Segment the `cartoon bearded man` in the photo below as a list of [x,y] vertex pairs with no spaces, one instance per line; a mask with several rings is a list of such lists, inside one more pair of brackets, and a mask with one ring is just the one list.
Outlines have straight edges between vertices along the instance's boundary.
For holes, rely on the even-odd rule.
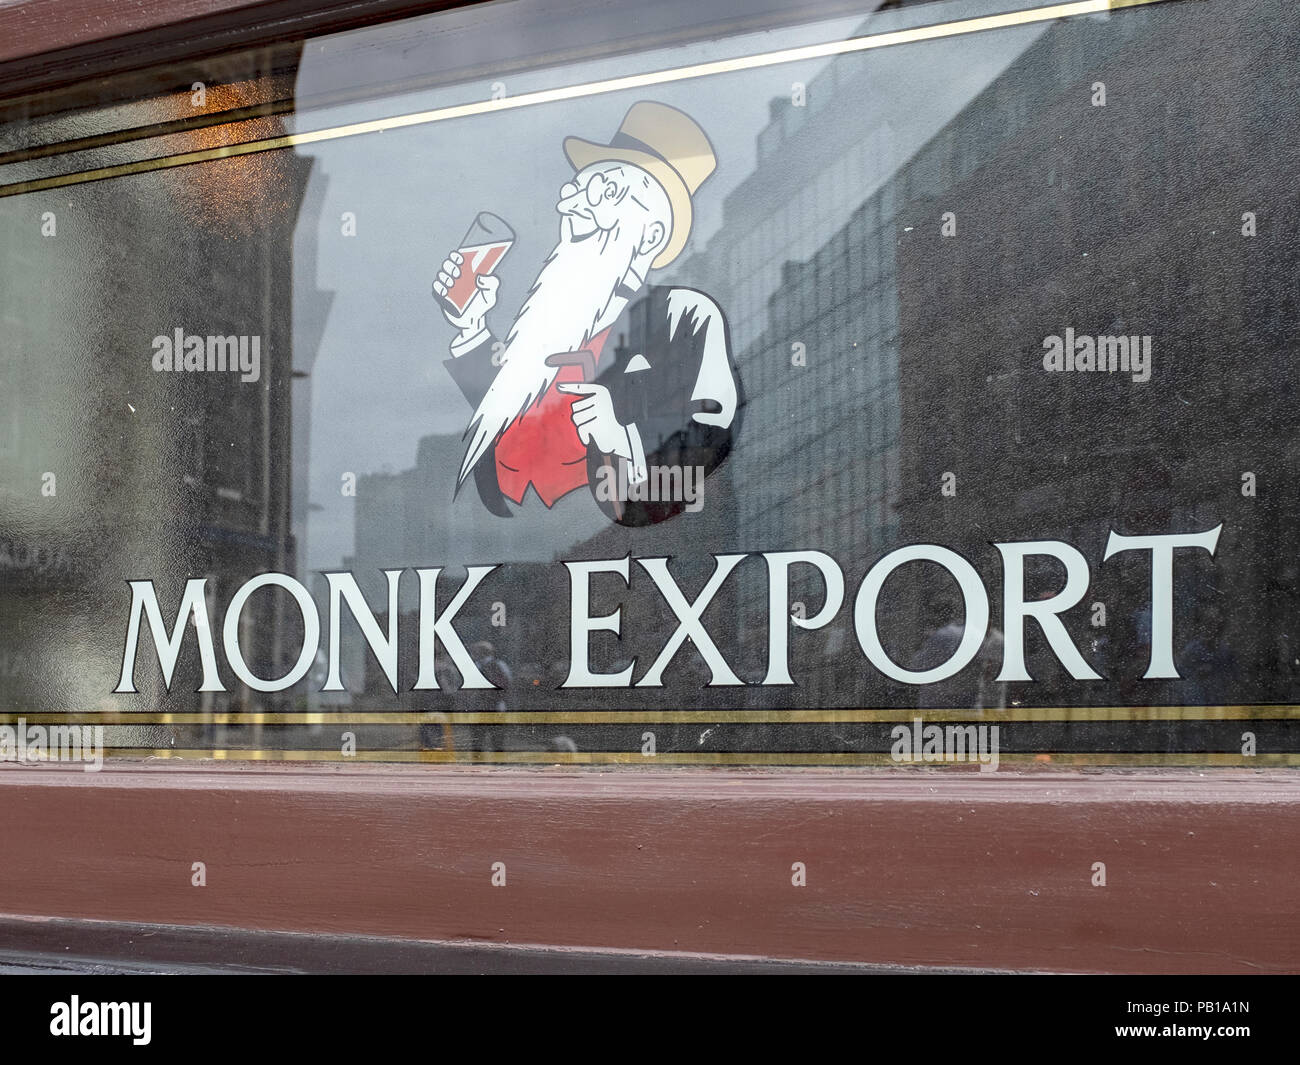
[[[487,509],[506,517],[513,513],[506,500],[522,505],[530,485],[547,508],[572,491],[588,486],[601,509],[622,525],[646,525],[681,512],[683,504],[651,489],[671,483],[664,471],[687,471],[706,477],[728,456],[743,403],[724,314],[707,294],[687,288],[645,284],[648,272],[670,265],[685,247],[692,223],[692,196],[717,165],[706,133],[685,113],[655,101],[634,104],[609,145],[568,137],[563,149],[575,172],[559,191],[560,234],[501,345],[487,328],[486,317],[496,303],[499,279],[478,275],[475,292],[462,313],[444,302],[442,311],[457,330],[446,366],[474,410],[466,429],[467,447],[458,477],[458,488],[472,474]],[[443,298],[468,266],[458,251],[445,260],[432,288]],[[626,491],[598,491],[601,480]]]

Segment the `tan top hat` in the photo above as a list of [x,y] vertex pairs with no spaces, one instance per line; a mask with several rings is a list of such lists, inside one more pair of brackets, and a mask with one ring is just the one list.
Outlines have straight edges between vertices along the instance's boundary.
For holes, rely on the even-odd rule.
[[618,131],[607,146],[575,137],[567,137],[563,143],[564,152],[575,170],[606,160],[632,163],[650,173],[666,191],[672,210],[672,225],[668,243],[651,265],[653,269],[666,266],[680,254],[690,233],[693,214],[691,197],[716,168],[716,156],[707,135],[695,121],[682,111],[659,102],[644,101],[634,104],[628,111]]

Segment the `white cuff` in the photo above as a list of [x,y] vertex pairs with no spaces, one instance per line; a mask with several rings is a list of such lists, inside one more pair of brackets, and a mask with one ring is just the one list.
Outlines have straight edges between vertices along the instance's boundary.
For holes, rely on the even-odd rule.
[[647,480],[648,472],[645,452],[639,432],[635,423],[629,423],[626,427],[631,452],[628,473],[628,484],[639,484]]
[[457,335],[451,342],[450,349],[452,357],[456,358],[477,347],[491,336],[485,324],[481,324],[477,331],[467,336],[463,333]]

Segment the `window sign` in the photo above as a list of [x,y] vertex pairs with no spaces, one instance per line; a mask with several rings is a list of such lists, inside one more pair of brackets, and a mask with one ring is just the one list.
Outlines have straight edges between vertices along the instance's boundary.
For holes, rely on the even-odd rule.
[[152,757],[546,764],[875,766],[992,772],[1008,766],[1295,765],[1300,684],[1300,441],[1296,398],[1300,260],[1295,184],[1300,71],[1273,56],[1300,43],[1300,9],[1287,1],[827,4],[759,15],[734,2],[556,5],[514,0],[456,10],[9,104],[0,109],[0,757]]

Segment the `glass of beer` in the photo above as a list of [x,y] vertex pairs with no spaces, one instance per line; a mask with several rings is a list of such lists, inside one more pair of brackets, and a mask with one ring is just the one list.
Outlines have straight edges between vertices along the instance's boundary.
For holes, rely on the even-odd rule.
[[491,275],[515,240],[515,233],[507,223],[497,215],[487,212],[480,212],[456,250],[464,258],[460,266],[460,272],[443,299],[458,314],[463,314],[477,289],[477,277]]

